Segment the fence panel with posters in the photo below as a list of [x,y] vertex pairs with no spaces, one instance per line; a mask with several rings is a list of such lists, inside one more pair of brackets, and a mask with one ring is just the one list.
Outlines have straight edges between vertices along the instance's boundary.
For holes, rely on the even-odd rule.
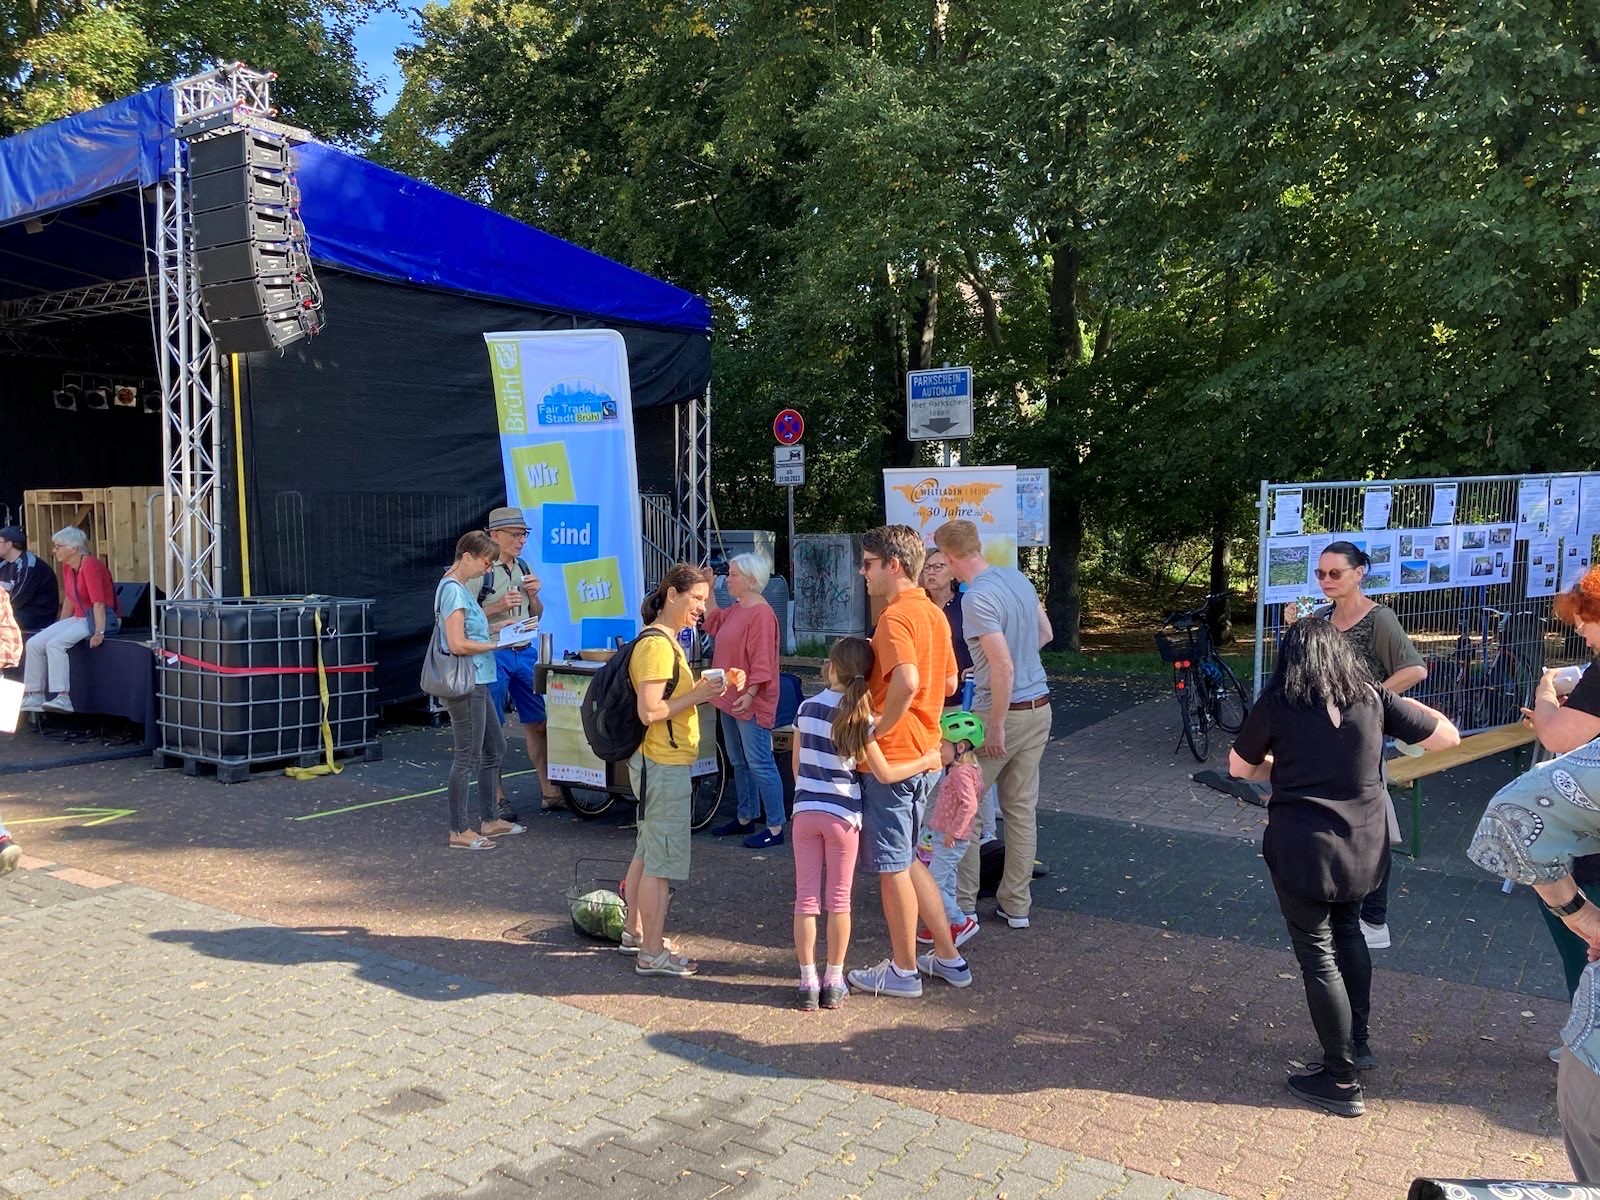
[[1445,712],[1466,733],[1516,720],[1543,668],[1589,661],[1584,641],[1551,614],[1554,594],[1571,586],[1590,566],[1600,523],[1600,474],[1559,474],[1323,483],[1261,483],[1254,684],[1257,694],[1273,670],[1286,604],[1326,603],[1314,575],[1320,551],[1330,543],[1342,539],[1359,545],[1373,561],[1362,584],[1365,593],[1392,608],[1426,662],[1429,678],[1409,694]]

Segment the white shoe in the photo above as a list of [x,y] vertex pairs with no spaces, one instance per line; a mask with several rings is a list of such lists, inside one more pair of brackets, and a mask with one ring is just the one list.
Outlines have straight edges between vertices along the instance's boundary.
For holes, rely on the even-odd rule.
[[56,713],[72,714],[74,710],[70,697],[64,693],[43,702],[42,711]]
[[1547,1056],[1552,1063],[1559,1063],[1563,1057],[1564,1049],[1564,1045],[1558,1045],[1549,1051]]
[[1387,923],[1380,925],[1371,925],[1364,920],[1360,920],[1360,928],[1369,949],[1386,949],[1391,947],[1391,936]]
[[45,700],[44,693],[25,693],[20,705],[20,712],[38,712],[43,711]]

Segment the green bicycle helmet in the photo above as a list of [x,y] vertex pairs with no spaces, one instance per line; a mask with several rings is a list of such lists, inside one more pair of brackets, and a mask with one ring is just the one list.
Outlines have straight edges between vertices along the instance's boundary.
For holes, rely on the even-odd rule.
[[943,713],[940,720],[940,726],[943,739],[954,744],[964,740],[969,742],[975,751],[984,746],[985,734],[983,720],[967,710]]

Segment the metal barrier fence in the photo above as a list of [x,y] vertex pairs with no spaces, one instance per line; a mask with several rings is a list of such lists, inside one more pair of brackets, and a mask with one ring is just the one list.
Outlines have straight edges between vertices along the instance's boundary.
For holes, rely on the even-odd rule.
[[1408,693],[1444,712],[1466,733],[1517,720],[1543,668],[1590,660],[1584,640],[1552,615],[1553,595],[1571,586],[1589,567],[1600,526],[1600,474],[1569,474],[1261,484],[1254,685],[1257,695],[1271,673],[1284,627],[1283,606],[1303,597],[1326,603],[1313,573],[1321,550],[1334,540],[1353,540],[1373,558],[1362,591],[1393,610],[1428,666],[1428,679]]

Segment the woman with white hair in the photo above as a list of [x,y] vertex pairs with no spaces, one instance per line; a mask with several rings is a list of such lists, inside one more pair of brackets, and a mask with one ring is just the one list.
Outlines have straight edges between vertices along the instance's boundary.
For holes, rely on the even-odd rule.
[[52,553],[61,570],[62,598],[58,620],[28,639],[24,667],[23,711],[72,712],[68,650],[87,638],[91,648],[98,648],[109,634],[121,627],[112,577],[105,563],[89,554],[88,539],[82,528],[67,526],[52,537]]
[[[782,782],[773,756],[772,737],[780,688],[778,654],[779,628],[776,615],[763,596],[773,566],[762,554],[746,553],[731,558],[727,578],[729,596],[736,602],[729,608],[718,608],[714,590],[704,620],[705,631],[715,639],[712,668],[740,668],[747,675],[743,690],[731,687],[713,702],[719,711],[724,747],[732,766],[737,802],[735,818],[711,830],[715,836],[745,834],[744,844],[751,848],[763,848],[784,843],[785,814]],[[765,828],[757,825],[765,815]]]

